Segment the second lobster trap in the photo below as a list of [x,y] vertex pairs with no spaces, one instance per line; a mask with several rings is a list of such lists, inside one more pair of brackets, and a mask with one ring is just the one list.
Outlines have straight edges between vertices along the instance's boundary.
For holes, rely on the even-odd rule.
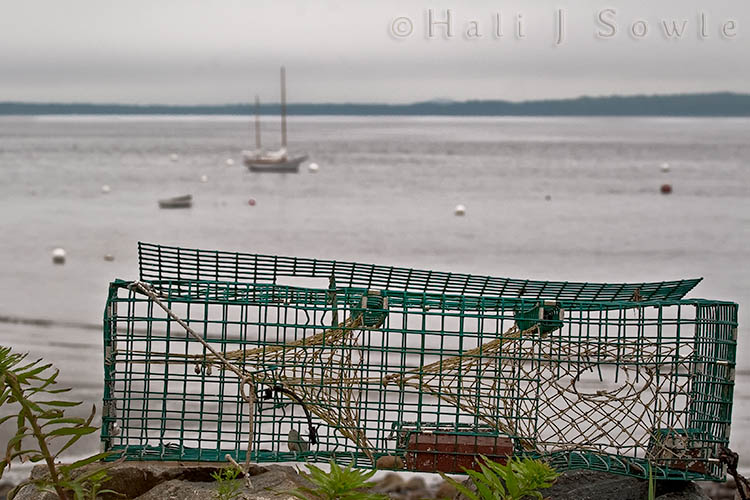
[[[372,468],[381,457],[399,457],[394,463],[407,470],[457,472],[472,465],[479,454],[500,459],[510,455],[544,457],[557,468],[586,468],[661,479],[722,479],[724,472],[717,459],[720,447],[728,445],[733,393],[737,318],[737,304],[696,299],[622,300],[562,300],[410,291],[358,286],[296,287],[271,283],[169,278],[134,282],[116,281],[111,285],[105,320],[105,408],[102,436],[106,448],[140,460],[222,460],[226,453],[244,461],[248,447],[253,461],[338,461]],[[224,364],[230,362],[243,378]]]

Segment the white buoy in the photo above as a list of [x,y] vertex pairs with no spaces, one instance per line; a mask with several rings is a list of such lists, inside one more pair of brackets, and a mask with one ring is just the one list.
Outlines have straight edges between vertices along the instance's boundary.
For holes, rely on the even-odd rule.
[[669,172],[671,168],[669,163],[665,162],[664,161],[661,165],[661,171],[665,173]]
[[171,161],[175,162],[178,161],[179,157],[176,153],[172,153],[170,156]]
[[319,170],[319,165],[316,163],[310,163],[308,167],[308,170],[312,173],[317,173]]
[[456,204],[455,210],[454,212],[456,216],[464,216],[466,212],[466,207],[462,204],[458,204],[457,206]]
[[104,260],[108,262],[111,262],[115,260],[115,259],[114,255],[110,254],[105,254],[104,256]]
[[110,193],[111,189],[110,186],[105,184],[101,188],[101,192],[105,194]]
[[54,264],[64,264],[66,259],[66,253],[64,249],[62,248],[55,248],[52,252],[52,260]]
[[229,166],[233,166],[235,163],[234,159],[230,158],[227,158],[225,161],[226,165]]
[[200,179],[201,182],[206,183],[208,180],[208,176],[206,175],[202,175]]

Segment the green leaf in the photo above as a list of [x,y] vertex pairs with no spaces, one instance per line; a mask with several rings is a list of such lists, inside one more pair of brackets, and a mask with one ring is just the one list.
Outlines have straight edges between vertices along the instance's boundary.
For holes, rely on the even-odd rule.
[[26,429],[25,425],[26,417],[26,413],[25,409],[23,409],[17,414],[16,419],[16,424],[17,432],[21,432],[22,429]]
[[458,491],[471,500],[480,500],[478,495],[474,492],[469,489],[461,483],[455,482],[453,485]]
[[0,425],[13,418],[17,417],[17,415],[13,414],[12,414],[4,417],[0,418]]
[[7,453],[9,453],[14,449],[20,451],[22,442],[24,438],[28,437],[26,433],[28,429],[25,427],[21,427],[23,428],[19,428],[15,436],[8,441],[7,448]]
[[494,470],[480,461],[479,465],[481,470],[481,473],[474,471],[466,471],[473,479],[473,482],[477,483],[477,481],[482,482],[495,491],[505,493],[506,489],[504,483],[503,475],[496,474]]
[[[6,403],[10,399],[11,393],[10,389],[2,389],[2,391],[0,394],[0,406],[1,406]],[[4,388],[5,386],[4,380],[4,376],[0,378],[0,388]]]
[[440,476],[447,482],[455,488],[461,493],[465,496],[471,500],[479,500],[476,494],[467,488],[461,483],[441,472],[440,471]]
[[86,500],[84,491],[83,487],[80,483],[76,482],[72,482],[69,484],[69,488],[73,490],[75,498],[75,500]]
[[[99,467],[90,470],[77,476],[76,481],[104,482],[108,477],[108,470],[124,462],[126,457],[122,457],[115,461],[104,464]],[[114,452],[105,452],[93,456],[101,459],[112,455]],[[67,474],[80,467],[73,467],[75,463],[62,467],[67,467]],[[86,461],[90,459],[83,459],[80,462]]]
[[52,366],[52,364],[43,365],[29,370],[30,371],[15,370],[19,379],[32,377],[46,370]]
[[492,491],[490,487],[480,481],[479,483],[475,483],[478,492],[483,499],[488,500],[494,500],[495,496]]
[[41,405],[66,408],[69,407],[73,407],[77,406],[81,404],[81,402],[60,401],[56,400],[50,401],[38,401],[37,404]]
[[[289,492],[291,495],[301,499],[302,500],[308,500],[312,497],[315,498],[320,498],[315,491],[310,488],[306,487],[299,487]],[[309,495],[311,496],[305,496],[305,494]]]
[[79,460],[70,464],[66,466],[61,466],[61,470],[64,467],[71,471],[82,467],[89,464],[99,461],[112,455],[112,452],[104,452],[102,453],[96,454],[90,457]]
[[69,436],[67,435],[82,436],[87,435],[97,431],[99,429],[95,427],[63,427],[52,430],[46,435],[50,437],[59,436]]
[[[39,364],[42,361],[41,358],[29,363],[25,365],[18,367],[13,367],[13,372],[17,374],[28,370]],[[26,357],[28,353],[27,354],[23,356],[23,358],[19,359],[19,362]],[[15,376],[20,379],[18,375]]]
[[44,423],[42,427],[53,425],[64,424],[81,425],[85,425],[85,421],[83,418],[67,417],[63,417],[61,418],[55,418]]
[[62,389],[49,390],[45,391],[45,393],[50,394],[57,394],[69,392],[73,389],[69,388],[60,388]]

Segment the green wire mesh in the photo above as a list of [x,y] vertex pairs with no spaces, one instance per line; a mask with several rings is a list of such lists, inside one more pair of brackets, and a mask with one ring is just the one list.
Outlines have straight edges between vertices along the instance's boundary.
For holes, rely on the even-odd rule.
[[651,470],[657,479],[721,480],[725,473],[717,458],[719,447],[728,445],[733,393],[737,324],[737,304],[698,299],[623,301],[546,300],[489,295],[464,295],[354,286],[303,288],[269,283],[187,279],[150,280],[162,303],[231,363],[255,379],[253,408],[241,396],[241,381],[149,297],[124,280],[111,283],[105,315],[105,387],[102,437],[104,448],[138,460],[223,460],[226,454],[244,461],[253,418],[251,461],[334,461],[369,468],[382,456],[400,457],[404,470],[459,472],[479,455],[543,457],[558,469],[593,469],[646,478]]
[[326,287],[330,279],[339,286],[476,296],[520,297],[542,299],[603,301],[620,300],[664,300],[681,299],[702,280],[698,279],[644,283],[597,283],[538,281],[501,278],[338,261],[182,248],[138,242],[140,274],[141,280],[205,280],[285,284],[294,285],[284,278],[324,278]]

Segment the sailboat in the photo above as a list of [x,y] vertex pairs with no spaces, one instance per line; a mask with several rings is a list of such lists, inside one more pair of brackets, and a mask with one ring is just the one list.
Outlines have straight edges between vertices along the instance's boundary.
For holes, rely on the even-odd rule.
[[255,128],[256,150],[246,150],[242,152],[244,163],[251,172],[261,172],[298,173],[300,164],[307,159],[307,155],[292,156],[287,153],[287,145],[286,106],[286,75],[285,68],[281,67],[281,148],[276,151],[264,151],[261,145],[259,107],[259,100],[257,95],[255,99]]

